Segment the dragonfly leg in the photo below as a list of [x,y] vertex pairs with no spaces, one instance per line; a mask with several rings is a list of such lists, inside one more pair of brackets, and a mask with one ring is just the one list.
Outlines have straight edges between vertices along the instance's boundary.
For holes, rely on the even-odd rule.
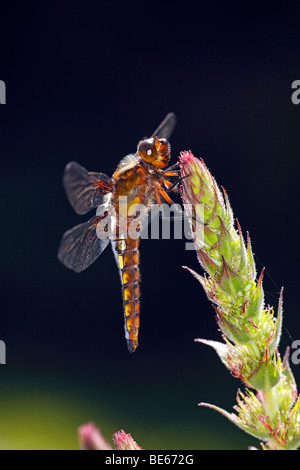
[[172,190],[174,191],[175,190],[176,192],[178,184],[184,179],[189,176],[190,176],[189,174],[178,178],[176,182],[175,182],[169,187],[168,188],[166,191],[168,192]]
[[[165,174],[170,172],[173,173],[174,171],[174,175],[168,175],[170,176],[174,176],[178,175],[180,163],[178,162],[176,162],[176,163],[162,171],[162,174],[166,175]],[[174,169],[177,169],[176,173],[175,173]]]

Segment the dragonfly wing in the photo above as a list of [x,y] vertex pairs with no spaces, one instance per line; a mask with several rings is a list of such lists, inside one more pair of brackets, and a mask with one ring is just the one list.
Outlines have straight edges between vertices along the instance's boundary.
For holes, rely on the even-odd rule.
[[66,267],[75,271],[78,273],[84,270],[92,264],[105,249],[109,242],[109,238],[98,238],[97,233],[97,225],[104,219],[98,216],[95,216],[87,222],[76,226],[69,230],[63,235],[58,252],[58,258]]
[[85,214],[99,205],[104,203],[108,194],[112,192],[112,183],[110,178],[103,173],[89,172],[82,166],[75,162],[69,162],[64,170],[63,183],[68,199],[75,212],[81,215]]
[[165,118],[154,132],[151,137],[166,138],[168,141],[175,127],[176,123],[176,117],[174,113],[170,112]]

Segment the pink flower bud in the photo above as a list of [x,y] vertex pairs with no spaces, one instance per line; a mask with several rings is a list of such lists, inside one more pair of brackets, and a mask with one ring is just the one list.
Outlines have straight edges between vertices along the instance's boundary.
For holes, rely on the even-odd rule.
[[139,446],[137,444],[132,437],[130,433],[128,434],[127,434],[122,430],[117,432],[113,435],[113,440],[115,447],[116,450],[141,450],[143,449]]
[[87,424],[83,425],[78,430],[80,446],[81,446],[82,450],[112,450],[112,448],[103,436],[101,432],[96,427],[92,422]]

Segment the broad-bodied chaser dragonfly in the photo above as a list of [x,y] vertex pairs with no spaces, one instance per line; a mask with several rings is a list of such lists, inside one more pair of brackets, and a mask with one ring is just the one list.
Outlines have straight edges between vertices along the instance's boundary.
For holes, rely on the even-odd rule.
[[58,252],[58,258],[67,267],[77,272],[83,271],[94,262],[110,242],[118,265],[121,279],[124,310],[125,334],[129,351],[134,352],[138,345],[140,304],[139,277],[139,236],[133,236],[128,233],[129,224],[136,223],[136,234],[140,229],[140,212],[133,210],[136,205],[146,207],[146,213],[154,201],[161,205],[161,197],[169,204],[173,203],[167,192],[175,190],[180,178],[174,184],[166,178],[179,176],[178,163],[166,169],[170,159],[170,145],[168,140],[176,124],[176,116],[170,112],[155,131],[150,138],[143,139],[138,144],[136,153],[129,155],[122,159],[111,179],[103,173],[89,172],[76,162],[69,162],[64,170],[63,183],[69,202],[77,214],[84,215],[93,209],[98,208],[95,216],[85,223],[76,226],[69,230],[63,235]]

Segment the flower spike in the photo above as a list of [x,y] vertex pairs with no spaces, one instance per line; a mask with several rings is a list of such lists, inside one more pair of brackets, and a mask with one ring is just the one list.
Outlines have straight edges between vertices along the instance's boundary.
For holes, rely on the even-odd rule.
[[[200,339],[194,341],[213,347],[223,363],[235,377],[240,378],[246,387],[245,393],[238,392],[235,413],[229,413],[214,405],[200,403],[219,412],[243,430],[263,441],[262,448],[267,449],[296,449],[300,444],[300,403],[294,378],[288,363],[288,349],[282,362],[278,349],[282,326],[283,298],[281,290],[276,319],[273,309],[264,303],[263,278],[264,268],[256,282],[256,269],[249,235],[247,232],[247,246],[244,240],[239,222],[235,225],[232,211],[227,193],[222,187],[223,194],[204,163],[193,156],[191,152],[182,152],[180,158],[182,176],[191,175],[183,180],[181,190],[184,205],[192,205],[192,213],[205,224],[203,230],[193,233],[198,259],[206,274],[203,276],[187,268],[200,283],[213,305],[224,342],[211,341]],[[191,229],[195,228],[191,220]]]

